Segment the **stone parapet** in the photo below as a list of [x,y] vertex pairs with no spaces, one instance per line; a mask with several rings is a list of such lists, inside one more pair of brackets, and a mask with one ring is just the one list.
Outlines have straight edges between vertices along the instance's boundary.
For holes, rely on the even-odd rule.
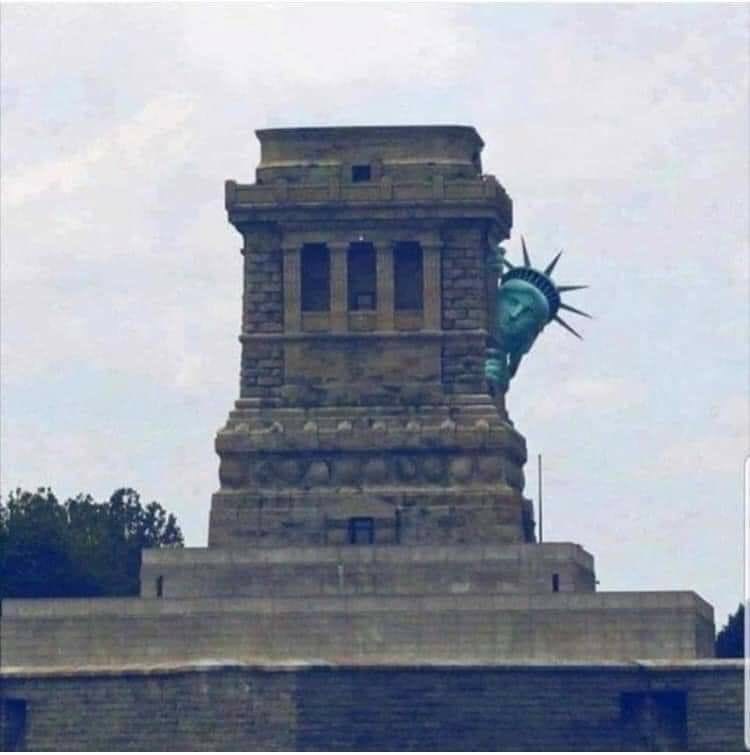
[[436,546],[402,545],[291,547],[240,549],[152,549],[144,551],[141,573],[141,596],[156,597],[158,591],[166,598],[221,597],[276,597],[361,594],[365,595],[537,593],[595,591],[593,558],[578,545],[564,543],[547,543],[498,546],[457,545]]
[[417,181],[395,181],[388,177],[365,184],[344,184],[327,182],[314,184],[294,184],[282,178],[271,184],[241,184],[229,179],[225,185],[225,205],[230,214],[239,220],[244,210],[284,207],[327,205],[342,203],[350,205],[382,205],[386,207],[396,207],[400,204],[455,205],[484,203],[493,205],[499,214],[510,219],[512,212],[512,202],[503,188],[493,176],[482,176],[476,178],[448,180],[441,177]]
[[474,662],[489,663],[513,659],[570,660],[695,659],[713,654],[713,613],[711,607],[692,592],[612,593],[605,592],[516,595],[338,596],[278,598],[34,600],[5,600],[0,627],[4,666],[38,668],[216,660],[295,662]]

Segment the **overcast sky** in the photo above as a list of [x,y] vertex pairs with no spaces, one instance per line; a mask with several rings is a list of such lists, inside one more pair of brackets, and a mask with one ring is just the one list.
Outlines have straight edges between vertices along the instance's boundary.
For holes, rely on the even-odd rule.
[[[291,126],[442,123],[475,125],[484,140],[483,170],[496,175],[514,200],[515,228],[507,249],[517,259],[523,232],[533,258],[546,262],[560,247],[566,251],[555,273],[560,283],[590,282],[591,288],[567,297],[597,317],[579,324],[586,338],[580,343],[556,326],[546,329],[514,380],[507,404],[517,427],[527,438],[531,460],[540,451],[545,459],[545,540],[575,540],[595,555],[601,590],[694,589],[714,604],[719,626],[742,598],[742,465],[748,446],[748,7],[739,5],[628,6],[496,5],[20,5],[4,5],[2,21],[2,490],[50,485],[61,499],[83,490],[102,498],[128,484],[177,514],[190,545],[205,545],[210,497],[219,484],[212,440],[238,394],[241,275],[240,238],[225,220],[223,180],[250,181],[259,155],[254,129]],[[535,464],[528,464],[527,494],[536,493]]]

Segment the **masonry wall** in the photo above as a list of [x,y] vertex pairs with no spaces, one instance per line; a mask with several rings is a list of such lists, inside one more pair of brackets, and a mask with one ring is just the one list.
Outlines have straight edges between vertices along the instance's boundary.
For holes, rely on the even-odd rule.
[[459,546],[399,546],[375,545],[365,548],[355,546],[269,549],[232,549],[210,548],[151,549],[145,551],[141,571],[141,597],[157,597],[157,583],[164,598],[229,597],[277,597],[336,595],[394,595],[527,593],[576,592],[593,592],[595,588],[593,558],[578,545],[564,543],[547,543],[486,547],[463,544]]
[[[278,235],[271,226],[258,224],[246,236],[243,248],[244,270],[244,282],[242,328],[243,332],[278,333],[284,329],[283,275],[283,260]],[[272,388],[282,384],[284,368],[283,347],[276,342],[243,342],[241,366],[241,396],[265,396],[270,394]]]
[[692,592],[618,593],[559,593],[527,595],[336,595],[315,597],[166,599],[4,600],[0,627],[4,665],[31,668],[91,667],[148,663],[187,663],[210,659],[230,659],[248,662],[283,662],[316,659],[327,662],[414,663],[442,661],[493,663],[512,660],[624,660],[669,658],[694,659],[713,655],[713,609]]
[[461,331],[477,331],[488,327],[487,318],[485,257],[487,246],[482,227],[467,225],[446,226],[442,233],[444,245],[441,257],[441,279],[442,327],[447,336],[444,341],[442,355],[442,382],[446,393],[480,393],[485,390],[484,367],[486,335],[481,333],[467,334]]
[[[685,749],[737,750],[743,748],[742,663],[736,662],[658,666],[638,664],[521,666],[287,667],[218,666],[202,668],[134,670],[117,673],[52,675],[6,674],[2,681],[3,703],[23,701],[26,708],[25,739],[15,742],[30,750],[609,750]],[[684,707],[664,705],[659,692],[683,699]],[[638,712],[652,704],[657,715],[645,716]]]
[[246,671],[228,668],[209,670],[134,672],[99,674],[67,674],[3,678],[1,692],[4,701],[26,701],[26,730],[22,742],[9,741],[11,732],[3,731],[5,747],[29,750],[156,751],[229,750],[289,750],[295,747],[294,718],[294,674],[258,670]]

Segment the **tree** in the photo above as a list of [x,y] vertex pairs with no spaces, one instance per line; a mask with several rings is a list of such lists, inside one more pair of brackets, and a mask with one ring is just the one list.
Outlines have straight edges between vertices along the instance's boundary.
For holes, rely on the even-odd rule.
[[728,617],[727,623],[719,632],[716,639],[715,648],[716,657],[723,658],[739,658],[744,657],[744,605],[740,604],[735,612]]
[[138,595],[142,548],[155,547],[182,547],[183,537],[174,515],[168,514],[157,501],[142,505],[138,492],[129,488],[117,489],[106,502],[97,502],[89,495],[80,494],[61,505],[50,489],[39,488],[35,493],[19,489],[9,495],[6,503],[0,502],[0,597],[79,597]]

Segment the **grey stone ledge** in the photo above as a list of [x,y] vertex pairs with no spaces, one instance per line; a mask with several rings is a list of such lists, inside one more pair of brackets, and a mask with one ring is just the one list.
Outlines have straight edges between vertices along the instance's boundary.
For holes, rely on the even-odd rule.
[[542,671],[563,672],[567,671],[634,670],[681,672],[743,672],[744,659],[721,659],[593,660],[520,659],[488,661],[465,659],[448,662],[443,659],[414,661],[396,658],[388,662],[367,660],[344,662],[332,662],[320,660],[282,662],[270,659],[249,661],[216,658],[199,661],[157,664],[124,664],[78,667],[42,667],[8,666],[0,669],[0,679],[17,679],[113,676],[154,676],[233,671],[253,671],[277,673],[316,670],[375,670],[396,671],[423,670]]
[[471,337],[479,339],[488,337],[487,329],[472,327],[461,330],[435,330],[389,331],[378,330],[368,331],[312,331],[282,332],[278,331],[268,332],[243,332],[238,337],[240,342],[265,341],[303,341],[342,340],[379,339],[412,340],[432,340],[446,338],[465,339]]
[[645,615],[648,611],[685,610],[695,612],[713,622],[713,608],[693,591],[654,591],[650,592],[625,592],[517,594],[458,595],[338,596],[272,598],[252,598],[240,597],[191,599],[145,598],[47,599],[24,600],[8,599],[3,601],[3,620],[59,621],[79,617],[149,617],[241,614],[264,615],[346,614],[451,612],[474,613],[520,612],[635,611]]

